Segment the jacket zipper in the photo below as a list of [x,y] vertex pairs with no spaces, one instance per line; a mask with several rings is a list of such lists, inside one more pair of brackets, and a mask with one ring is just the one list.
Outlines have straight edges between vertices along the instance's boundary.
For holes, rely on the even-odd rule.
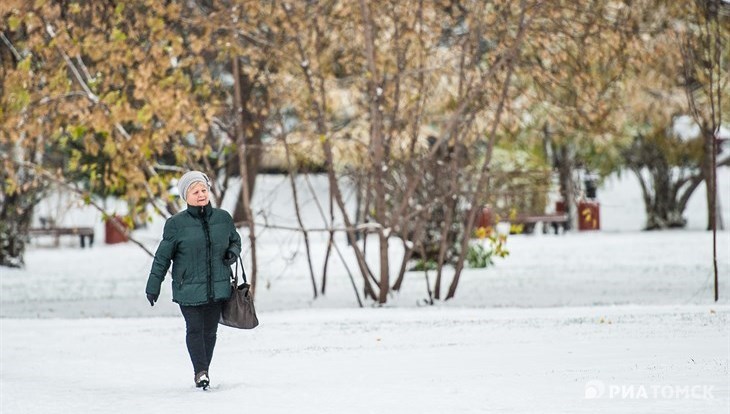
[[212,246],[210,236],[210,231],[209,227],[208,218],[204,207],[201,207],[201,211],[203,226],[204,231],[206,240],[206,257],[208,266],[207,267],[207,296],[209,300],[213,299],[212,280],[212,269],[211,252]]

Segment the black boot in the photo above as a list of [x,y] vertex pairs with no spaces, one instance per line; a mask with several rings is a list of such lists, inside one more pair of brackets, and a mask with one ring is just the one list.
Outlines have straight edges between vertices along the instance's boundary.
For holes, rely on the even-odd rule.
[[202,371],[195,374],[195,381],[196,387],[201,388],[205,391],[208,387],[210,382],[207,371]]

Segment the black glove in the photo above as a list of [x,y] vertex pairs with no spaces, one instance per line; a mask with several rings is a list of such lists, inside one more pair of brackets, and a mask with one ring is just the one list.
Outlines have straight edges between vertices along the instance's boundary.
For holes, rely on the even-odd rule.
[[227,251],[223,259],[224,264],[228,266],[232,265],[236,263],[237,257],[232,251]]
[[158,299],[159,295],[157,294],[151,294],[147,293],[146,296],[151,306],[154,306],[154,304]]

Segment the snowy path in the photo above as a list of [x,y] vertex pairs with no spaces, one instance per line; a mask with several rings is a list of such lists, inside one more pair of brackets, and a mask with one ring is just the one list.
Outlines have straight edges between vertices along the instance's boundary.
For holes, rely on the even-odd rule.
[[194,389],[183,337],[183,318],[73,319],[0,319],[2,377],[0,411],[4,413],[198,413],[231,410],[244,413],[481,413],[485,412],[542,413],[727,413],[730,408],[728,306],[687,305],[512,309],[319,309],[261,313],[262,325],[251,333],[221,327],[215,361],[212,368],[213,390],[207,393]]

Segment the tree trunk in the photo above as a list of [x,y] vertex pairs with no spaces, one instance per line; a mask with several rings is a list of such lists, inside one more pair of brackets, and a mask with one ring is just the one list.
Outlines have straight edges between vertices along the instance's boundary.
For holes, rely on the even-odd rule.
[[[252,211],[250,205],[250,197],[251,193],[248,184],[250,182],[248,174],[249,169],[247,163],[247,148],[242,118],[237,117],[236,128],[236,141],[238,148],[239,173],[242,178],[241,194],[239,198],[243,204],[246,217],[249,219],[246,222],[248,227],[252,261],[252,272],[250,280],[252,294],[255,295],[257,278],[257,262],[255,226]],[[234,57],[232,67],[235,81],[234,88],[234,112],[238,113],[240,109],[240,104],[242,101],[241,94],[239,57]]]
[[[241,72],[240,66],[237,66],[237,72],[232,73],[240,91],[235,94],[234,113],[235,122],[239,126],[242,137],[236,137],[236,140],[244,139],[246,148],[245,160],[247,181],[249,192],[249,204],[254,193],[256,180],[259,169],[262,152],[262,135],[267,112],[261,108],[261,103],[255,98],[254,89],[255,85],[248,76]],[[242,198],[238,197],[233,214],[234,222],[240,222],[249,220]],[[228,167],[229,175],[240,176],[240,160],[234,157]],[[266,95],[263,100],[267,99]]]
[[[433,299],[441,299],[441,282],[443,273],[443,269],[448,250],[457,242],[452,237],[452,226],[454,218],[456,214],[456,198],[451,196],[458,194],[458,178],[459,160],[461,157],[461,146],[457,145],[453,153],[450,154],[451,159],[449,173],[451,177],[445,195],[444,203],[445,215],[441,223],[442,227],[440,243],[437,260],[437,273],[433,295]],[[467,254],[463,251],[462,254]]]
[[308,264],[313,291],[313,297],[315,300],[318,296],[318,292],[311,257],[311,251],[308,234],[303,222],[299,205],[297,186],[295,181],[296,173],[294,167],[291,162],[290,149],[285,134],[282,138],[285,148],[286,158],[292,192],[293,200],[297,221],[302,231],[304,240]]
[[[415,219],[416,223],[415,229],[412,230],[412,237],[409,236],[410,228],[407,220],[404,224],[403,232],[401,238],[403,240],[404,254],[396,281],[392,287],[392,291],[399,291],[402,286],[407,268],[408,263],[411,259],[419,246],[418,244],[422,239],[422,234],[426,220],[425,218],[419,216]],[[424,254],[423,245],[424,244],[420,243],[421,253]],[[410,247],[409,247],[406,240],[411,240],[412,243]]]
[[572,155],[568,144],[560,144],[555,149],[555,163],[558,169],[560,186],[560,193],[564,204],[565,212],[568,216],[568,220],[566,223],[566,231],[576,227],[577,219],[575,200],[573,173],[574,168]]
[[373,24],[370,14],[370,6],[364,0],[360,0],[360,6],[363,22],[363,29],[365,41],[365,56],[370,75],[368,79],[368,96],[370,103],[370,150],[372,158],[373,172],[373,181],[375,212],[375,217],[380,226],[378,230],[379,238],[380,275],[379,283],[380,289],[378,300],[381,304],[386,303],[390,285],[389,278],[388,243],[389,234],[385,232],[387,227],[384,176],[384,172],[386,168],[382,114],[380,108],[383,93],[377,83],[379,79],[375,58],[375,48],[373,30]]
[[38,196],[35,192],[31,194],[16,191],[11,194],[1,194],[5,197],[0,204],[0,266],[18,268],[24,266],[24,256],[26,245],[26,241],[32,217],[33,209],[38,200]]
[[[335,239],[334,241],[335,234],[333,230],[330,230],[329,232],[327,249],[324,260],[322,277],[321,290],[322,295],[326,294],[326,289],[328,265],[331,254],[332,248],[334,245]],[[331,192],[330,192],[328,197],[329,201],[329,209],[330,217],[329,221],[325,220],[325,225],[331,228],[334,223],[334,201]],[[316,202],[316,195],[308,180],[307,182],[311,191]],[[358,302],[359,300],[359,294],[358,296]]]
[[653,189],[653,194],[649,195],[651,202],[646,211],[647,215],[646,230],[672,228],[682,228],[686,225],[686,221],[682,216],[683,211],[680,208],[676,195],[676,191],[673,190],[671,168],[663,158],[658,158],[650,170],[652,185],[648,187]]
[[714,165],[714,155],[715,151],[714,144],[714,131],[704,128],[701,130],[705,131],[703,138],[703,146],[704,148],[701,168],[706,188],[707,211],[708,215],[707,230],[712,230],[717,224],[717,207],[716,203],[717,195],[717,187],[715,182]]

